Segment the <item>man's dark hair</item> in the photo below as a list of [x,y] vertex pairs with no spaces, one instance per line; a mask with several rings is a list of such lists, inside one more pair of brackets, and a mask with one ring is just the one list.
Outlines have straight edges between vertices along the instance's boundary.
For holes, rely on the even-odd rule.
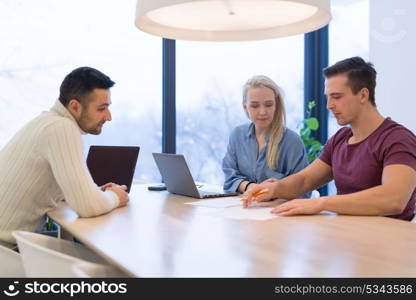
[[93,68],[89,67],[81,67],[74,70],[65,77],[60,87],[60,94],[59,99],[62,104],[66,107],[71,99],[77,99],[85,108],[88,104],[88,97],[91,92],[95,89],[108,89],[112,87],[115,83],[106,75],[99,71]]
[[365,62],[361,57],[353,57],[338,62],[331,66],[324,69],[323,72],[325,77],[328,78],[341,74],[345,74],[348,79],[347,85],[348,84],[354,94],[357,94],[362,88],[367,88],[369,92],[369,100],[373,106],[376,106],[375,101],[375,97],[376,77],[377,73],[373,66],[373,64],[369,62]]

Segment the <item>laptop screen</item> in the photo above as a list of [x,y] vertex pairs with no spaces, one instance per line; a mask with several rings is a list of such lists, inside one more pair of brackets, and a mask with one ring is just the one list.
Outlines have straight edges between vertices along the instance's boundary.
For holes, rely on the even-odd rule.
[[87,160],[87,166],[95,183],[99,186],[101,186],[109,182],[127,186],[127,192],[130,191],[140,147],[118,146],[91,146],[88,153]]

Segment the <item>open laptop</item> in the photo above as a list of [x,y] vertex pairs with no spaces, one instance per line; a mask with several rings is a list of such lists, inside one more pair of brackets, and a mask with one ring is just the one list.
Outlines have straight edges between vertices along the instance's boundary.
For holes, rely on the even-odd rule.
[[87,159],[87,165],[90,172],[95,183],[99,186],[103,185],[109,182],[127,186],[127,191],[129,193],[131,186],[140,148],[139,147],[121,146],[96,146],[94,145],[89,148]]
[[217,192],[207,191],[198,189],[194,181],[187,164],[183,155],[159,153],[152,153],[157,166],[169,192],[171,193],[183,195],[201,199],[206,198],[223,197],[237,195],[237,193],[233,192],[228,193],[224,192],[219,193]]

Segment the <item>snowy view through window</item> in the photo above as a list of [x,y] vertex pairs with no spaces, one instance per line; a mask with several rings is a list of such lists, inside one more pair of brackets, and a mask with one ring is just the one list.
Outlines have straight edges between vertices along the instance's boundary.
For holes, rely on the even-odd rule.
[[[21,127],[41,112],[50,108],[59,95],[59,86],[66,74],[79,66],[89,66],[99,69],[111,77],[117,83],[112,90],[112,121],[105,124],[101,136],[84,136],[86,154],[90,145],[136,145],[141,147],[135,178],[142,181],[155,182],[161,179],[152,157],[151,152],[161,152],[162,56],[162,39],[139,31],[134,25],[136,0],[60,0],[1,0],[0,5],[0,84],[2,91],[0,98],[0,147],[4,146]],[[251,75],[262,74],[271,77],[284,91],[288,127],[298,132],[303,115],[303,92],[304,36],[298,36],[264,41],[219,43],[176,41],[177,152],[185,155],[195,180],[218,184],[223,182],[221,162],[226,150],[229,134],[234,127],[248,121],[241,106],[243,84]],[[348,37],[338,20],[362,26],[342,18],[343,9],[349,8],[349,19],[357,15],[350,10],[358,11],[366,17],[363,7],[368,7],[367,1],[350,1],[340,6],[341,1],[335,1],[333,22],[335,31],[347,36],[330,51],[340,51],[341,55],[331,54],[331,58],[339,59],[346,55],[365,55],[369,47],[363,41],[365,32],[360,32],[359,45],[348,43],[349,39],[356,41],[354,37]]]

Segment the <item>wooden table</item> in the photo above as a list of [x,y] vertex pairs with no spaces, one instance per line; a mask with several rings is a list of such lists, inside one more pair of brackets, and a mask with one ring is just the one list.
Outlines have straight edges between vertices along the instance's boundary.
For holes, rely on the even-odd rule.
[[111,263],[118,266],[132,276],[139,277],[416,277],[416,224],[384,217],[371,217],[324,215],[313,216],[279,217],[264,221],[244,220],[235,220],[213,216],[206,212],[209,208],[191,206],[183,203],[197,199],[170,194],[166,192],[149,192],[144,184],[133,185],[128,206],[117,209],[108,214],[93,218],[79,218],[64,202],[48,215],[63,227],[63,228]]

